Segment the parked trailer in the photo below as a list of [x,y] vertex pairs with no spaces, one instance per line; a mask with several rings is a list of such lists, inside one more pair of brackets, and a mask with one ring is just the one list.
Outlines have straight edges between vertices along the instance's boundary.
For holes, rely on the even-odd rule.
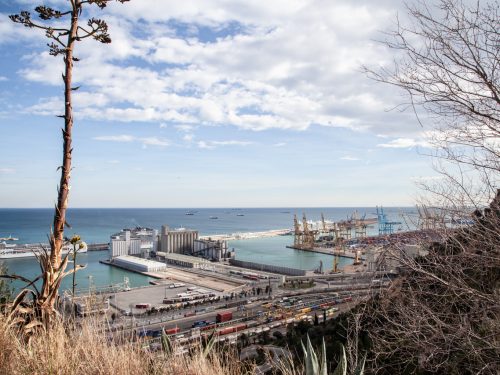
[[247,328],[247,324],[243,323],[232,326],[226,327],[225,327],[221,329],[218,331],[219,335],[224,335],[241,331],[246,329]]
[[165,334],[169,335],[176,334],[180,332],[180,328],[179,327],[175,327],[175,328],[166,329],[165,332]]
[[226,312],[222,312],[217,314],[216,317],[216,322],[219,323],[230,321],[232,318],[232,312],[228,311]]

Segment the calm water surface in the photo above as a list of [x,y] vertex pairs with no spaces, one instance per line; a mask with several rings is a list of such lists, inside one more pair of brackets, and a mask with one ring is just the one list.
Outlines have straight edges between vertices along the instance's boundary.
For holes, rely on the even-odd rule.
[[[323,212],[327,220],[338,220],[347,218],[355,209],[351,208],[290,208],[192,209],[70,209],[67,216],[68,222],[73,227],[64,233],[69,237],[73,234],[79,234],[87,243],[108,242],[110,235],[123,229],[138,226],[160,229],[161,225],[166,224],[174,228],[184,227],[198,230],[201,235],[262,231],[274,229],[291,228],[293,224],[293,215],[297,214],[301,218],[304,211],[310,220],[319,220]],[[279,236],[275,237],[230,241],[229,246],[235,249],[237,259],[310,270],[318,268],[321,260],[324,268],[332,268],[333,256],[304,252],[286,248],[293,243],[293,236]],[[0,237],[6,237],[10,235],[19,239],[18,243],[35,243],[46,242],[52,220],[53,209],[0,209]],[[128,277],[132,287],[147,285],[149,281],[147,277],[98,263],[99,260],[108,259],[106,250],[79,255],[76,263],[88,265],[85,269],[77,272],[76,282],[81,289],[88,288],[90,284],[102,286],[123,282],[124,277]],[[10,273],[15,273],[30,278],[37,276],[40,272],[38,264],[34,258],[5,260]],[[400,208],[391,208],[385,210],[391,220],[399,220]],[[375,208],[356,208],[361,216],[374,217]],[[71,288],[71,278],[67,278],[62,284],[63,288]],[[370,228],[371,233],[375,233],[378,228]],[[194,215],[186,215],[186,212],[194,212]],[[219,219],[209,219],[214,215]],[[350,261],[346,259],[340,263]]]

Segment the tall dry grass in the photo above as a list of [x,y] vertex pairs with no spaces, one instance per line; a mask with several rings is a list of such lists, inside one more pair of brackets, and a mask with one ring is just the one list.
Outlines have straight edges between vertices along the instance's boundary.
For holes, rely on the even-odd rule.
[[91,375],[104,374],[123,375],[127,374],[178,375],[240,375],[254,372],[240,363],[236,352],[227,347],[218,348],[205,357],[200,350],[195,350],[192,354],[176,355],[166,355],[161,352],[153,353],[143,350],[140,342],[130,342],[118,345],[109,341],[106,335],[96,328],[99,324],[94,320],[85,321],[81,327],[73,328],[62,322],[56,322],[50,331],[43,331],[36,335],[27,343],[8,325],[5,316],[0,316],[0,374],[12,375],[21,374],[57,374],[65,375],[74,374]]

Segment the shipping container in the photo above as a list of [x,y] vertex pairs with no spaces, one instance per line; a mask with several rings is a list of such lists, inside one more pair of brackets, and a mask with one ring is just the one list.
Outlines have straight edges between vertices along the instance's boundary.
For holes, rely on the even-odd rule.
[[222,312],[217,314],[216,318],[216,322],[218,323],[230,321],[232,318],[232,312],[228,311],[230,312]]
[[179,327],[175,327],[175,328],[166,329],[165,332],[165,334],[169,335],[178,333],[179,331],[180,333],[180,329]]

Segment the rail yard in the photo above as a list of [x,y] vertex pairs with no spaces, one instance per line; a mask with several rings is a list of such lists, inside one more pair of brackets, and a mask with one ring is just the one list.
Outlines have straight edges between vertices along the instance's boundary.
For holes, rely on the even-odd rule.
[[[323,265],[313,270],[303,270],[235,260],[222,236],[198,238],[197,230],[173,230],[163,225],[161,236],[149,228],[138,228],[112,235],[110,249],[111,259],[104,263],[133,271],[155,279],[147,286],[131,289],[126,282],[120,287],[95,291],[93,298],[82,298],[76,311],[83,315],[99,312],[108,314],[109,320],[108,329],[111,340],[142,340],[146,349],[155,351],[162,348],[162,338],[168,337],[180,352],[210,336],[221,342],[235,343],[244,335],[248,337],[266,332],[285,331],[287,326],[304,321],[324,321],[350,309],[361,301],[389,286],[398,273],[399,264],[383,254],[394,248],[410,256],[421,255],[421,244],[432,239],[432,232],[426,229],[394,233],[394,226],[401,223],[388,220],[382,209],[377,210],[378,218],[358,218],[356,212],[350,219],[337,222],[327,222],[322,215],[321,222],[309,222],[304,215],[301,224],[295,216],[293,231],[271,231],[270,235],[294,235],[292,249],[333,255],[333,267]],[[123,250],[134,241],[139,244],[141,249],[151,245],[151,257],[123,255]],[[367,236],[367,228],[377,223],[379,227],[378,236]],[[352,264],[338,267],[338,257],[352,258]],[[157,245],[153,240],[158,235]]]

